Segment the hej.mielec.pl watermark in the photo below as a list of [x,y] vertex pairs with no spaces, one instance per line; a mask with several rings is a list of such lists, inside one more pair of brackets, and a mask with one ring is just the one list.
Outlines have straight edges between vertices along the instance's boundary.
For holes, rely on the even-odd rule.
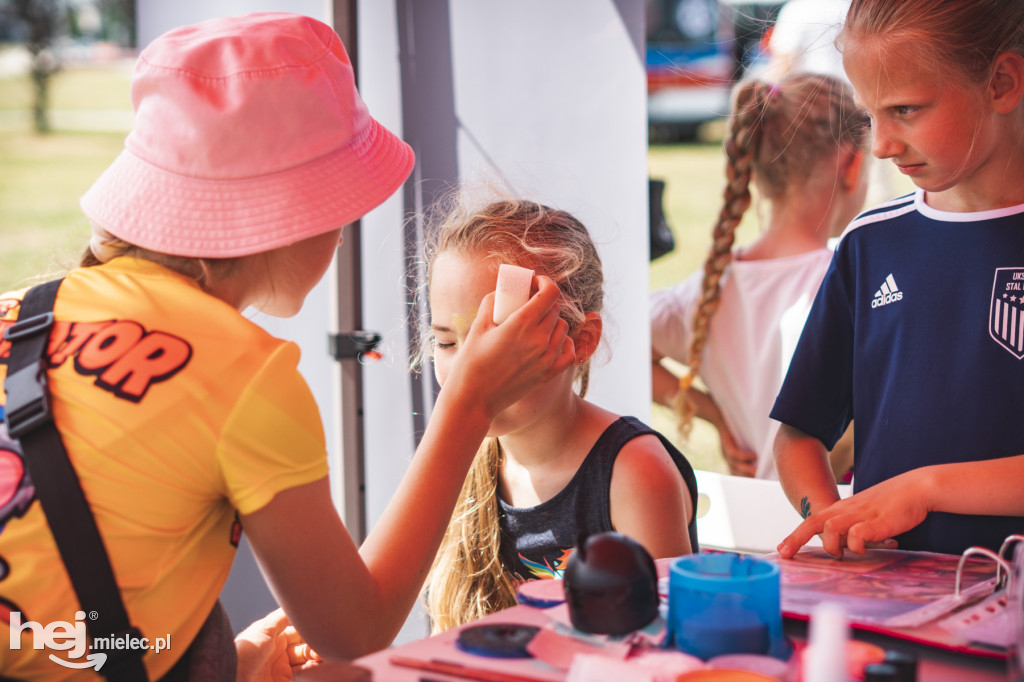
[[[10,649],[15,650],[21,649],[23,632],[31,633],[32,648],[66,651],[67,661],[50,653],[49,660],[66,667],[79,669],[94,668],[98,672],[107,659],[107,650],[134,650],[151,649],[156,653],[169,649],[171,642],[170,634],[152,639],[145,637],[124,636],[95,638],[94,645],[90,645],[85,621],[86,613],[78,610],[75,614],[76,622],[56,621],[45,626],[33,621],[22,622],[22,614],[18,612],[10,612]],[[85,660],[79,661],[73,660],[82,658],[85,653]],[[105,651],[91,652],[94,648]],[[93,612],[91,619],[97,618]]]

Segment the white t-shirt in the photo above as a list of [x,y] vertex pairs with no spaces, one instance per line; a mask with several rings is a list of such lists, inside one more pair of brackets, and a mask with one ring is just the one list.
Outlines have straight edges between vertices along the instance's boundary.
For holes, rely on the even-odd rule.
[[850,0],[790,0],[781,8],[769,41],[769,49],[773,55],[787,55],[792,58],[791,73],[808,72],[834,76],[842,80],[847,80],[843,67],[841,55],[834,44],[849,8]]
[[[790,257],[750,261],[733,261],[724,273],[719,307],[711,321],[700,370],[700,375],[720,409],[728,427],[739,445],[758,454],[757,478],[777,479],[771,448],[779,425],[769,416],[817,290],[832,257],[832,249],[822,249]],[[685,363],[688,359],[694,313],[700,297],[703,272],[698,271],[679,284],[653,293],[651,301],[652,345],[657,354]]]

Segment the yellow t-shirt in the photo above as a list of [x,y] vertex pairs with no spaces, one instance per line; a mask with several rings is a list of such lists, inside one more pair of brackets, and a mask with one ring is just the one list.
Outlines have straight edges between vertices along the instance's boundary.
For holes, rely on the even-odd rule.
[[[236,510],[244,515],[260,509],[281,491],[327,476],[324,435],[316,403],[297,369],[298,346],[273,337],[225,303],[202,292],[194,282],[152,262],[123,257],[101,266],[72,270],[60,288],[48,352],[51,365],[48,375],[54,418],[103,537],[132,623],[151,641],[145,660],[151,680],[164,675],[184,652],[217,599],[229,571],[237,543]],[[20,649],[10,646],[12,617],[46,626],[59,621],[76,625],[78,604],[39,504],[10,504],[18,485],[18,466],[0,458],[0,638],[0,676],[37,679],[99,679],[98,674],[63,667],[48,657],[84,663],[87,654],[71,659],[74,650],[33,649],[33,631],[22,626]],[[16,319],[22,291],[0,296],[0,332]],[[9,344],[0,340],[0,381],[5,376]],[[151,650],[159,637],[170,647],[160,653]]]

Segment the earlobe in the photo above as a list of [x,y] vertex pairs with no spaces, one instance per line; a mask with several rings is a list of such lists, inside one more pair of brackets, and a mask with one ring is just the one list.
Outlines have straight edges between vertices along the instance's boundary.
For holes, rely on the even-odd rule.
[[848,193],[853,193],[858,189],[862,180],[862,169],[865,159],[865,152],[859,148],[852,151],[841,177],[841,188]]
[[994,62],[989,88],[993,107],[998,114],[1009,114],[1018,106],[1024,93],[1024,56],[1010,52],[1005,52],[997,56]]
[[576,351],[576,357],[579,362],[587,362],[592,356],[600,343],[603,327],[602,319],[598,313],[588,313],[583,321],[577,328],[574,340]]

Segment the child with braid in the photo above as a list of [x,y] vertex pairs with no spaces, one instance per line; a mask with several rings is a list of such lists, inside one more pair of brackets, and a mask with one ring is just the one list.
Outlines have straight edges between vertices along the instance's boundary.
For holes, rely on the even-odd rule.
[[516,603],[516,586],[523,580],[560,577],[580,536],[614,530],[634,538],[656,558],[676,556],[698,550],[694,510],[697,493],[694,474],[686,458],[661,435],[632,417],[621,417],[584,400],[591,358],[601,340],[603,279],[600,257],[585,227],[569,213],[527,201],[506,199],[476,209],[460,201],[432,235],[427,276],[434,369],[442,387],[464,361],[466,332],[482,297],[495,289],[499,264],[519,265],[551,278],[562,292],[561,313],[575,345],[577,364],[508,407],[495,419],[468,475],[427,584],[427,606],[434,631],[446,630]]
[[[732,474],[776,479],[771,447],[778,426],[768,416],[815,293],[832,257],[826,241],[838,235],[863,204],[865,189],[863,167],[868,135],[862,112],[855,107],[851,89],[839,80],[825,75],[796,74],[775,85],[751,80],[737,85],[725,150],[728,164],[724,203],[713,231],[713,243],[703,269],[677,285],[652,294],[653,389],[655,402],[677,408],[685,436],[695,415],[712,423],[720,433],[723,455]],[[767,203],[766,222],[758,239],[743,248],[733,248],[735,231],[751,202],[751,182]],[[660,361],[667,356],[688,366],[681,379],[674,375]],[[708,389],[707,394],[691,384],[699,375]],[[850,468],[845,464],[835,467],[838,473]]]

